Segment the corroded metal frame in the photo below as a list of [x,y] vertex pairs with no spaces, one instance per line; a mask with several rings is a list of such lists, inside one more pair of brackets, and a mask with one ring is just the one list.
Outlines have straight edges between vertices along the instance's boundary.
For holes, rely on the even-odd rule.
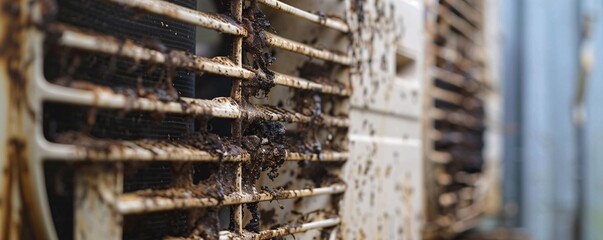
[[[142,211],[156,211],[164,209],[214,206],[219,201],[215,199],[185,199],[180,202],[169,199],[146,199],[123,194],[123,167],[120,161],[153,161],[160,160],[218,162],[218,158],[204,151],[161,143],[149,148],[147,142],[124,142],[112,145],[107,152],[74,145],[53,143],[46,140],[42,132],[42,103],[47,101],[111,109],[128,108],[139,111],[175,113],[196,116],[200,115],[236,119],[233,129],[233,137],[241,137],[241,118],[303,123],[313,121],[307,116],[269,106],[242,105],[241,82],[258,77],[267,77],[242,67],[242,40],[248,33],[241,25],[243,1],[235,0],[231,11],[234,22],[219,16],[182,8],[163,1],[128,1],[108,0],[144,11],[237,36],[231,57],[209,59],[183,54],[164,54],[128,41],[120,43],[112,37],[88,33],[66,26],[47,23],[45,17],[53,11],[52,1],[35,1],[3,1],[0,15],[4,40],[1,46],[0,67],[3,96],[1,110],[6,114],[2,119],[2,154],[3,180],[0,185],[3,215],[0,221],[4,227],[1,233],[11,239],[22,234],[20,228],[28,219],[27,226],[34,228],[35,238],[56,239],[45,188],[43,162],[50,159],[81,163],[85,166],[76,172],[75,235],[77,239],[97,238],[114,239],[121,237],[122,215]],[[116,55],[138,61],[145,61],[162,64],[168,61],[176,66],[200,72],[210,72],[235,78],[231,97],[208,100],[182,98],[180,102],[165,102],[142,97],[132,99],[102,87],[88,84],[61,86],[47,82],[42,73],[44,32],[57,33],[58,43],[64,46],[83,50]],[[235,206],[235,232],[221,234],[221,239],[262,239],[320,228],[336,226],[342,222],[338,217],[254,234],[244,233],[242,229],[242,203],[341,193],[347,189],[345,185],[337,184],[330,187],[287,191],[275,195],[262,193],[250,195],[242,193],[241,162],[249,160],[249,154],[224,156],[224,160],[237,163],[235,195],[226,197],[225,202]],[[265,34],[269,46],[348,66],[353,62],[348,54],[341,54],[303,44],[272,34]],[[347,96],[352,90],[276,73],[274,79],[276,84],[294,88],[315,90],[328,94]],[[276,1],[259,1],[269,6],[316,23],[345,32],[347,28],[344,22],[304,11]],[[343,161],[348,157],[346,152],[326,152],[320,156],[287,152],[287,161]],[[350,122],[346,118],[323,116],[323,125],[347,128]]]

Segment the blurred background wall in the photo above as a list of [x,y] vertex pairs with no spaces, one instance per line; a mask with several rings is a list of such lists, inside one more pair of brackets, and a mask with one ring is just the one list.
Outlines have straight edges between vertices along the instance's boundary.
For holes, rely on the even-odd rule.
[[[504,164],[503,191],[505,211],[504,223],[508,226],[523,227],[535,240],[562,239],[577,239],[575,228],[583,229],[583,239],[603,239],[603,174],[598,172],[603,169],[603,6],[602,0],[502,0],[503,63],[502,69],[505,105],[504,110]],[[572,118],[572,106],[576,93],[578,77],[580,72],[581,26],[585,15],[593,18],[590,52],[594,58],[594,64],[590,72],[586,89],[586,119],[583,142],[576,142],[580,139]],[[585,197],[582,205],[578,194],[580,185],[584,187]],[[583,151],[584,164],[580,166],[578,156]],[[579,206],[583,207],[583,214],[580,222]],[[583,172],[578,172],[583,166]]]

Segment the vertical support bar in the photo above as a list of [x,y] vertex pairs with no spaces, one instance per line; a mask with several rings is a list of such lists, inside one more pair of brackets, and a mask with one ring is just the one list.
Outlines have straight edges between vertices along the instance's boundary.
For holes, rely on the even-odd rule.
[[[242,66],[242,45],[243,37],[234,37],[233,50],[231,57],[233,62],[240,67]],[[232,81],[231,97],[241,106],[243,106],[243,101],[241,85],[241,79],[236,79]],[[241,234],[243,229],[242,228],[243,222],[242,207],[241,203],[234,206],[234,214],[233,212],[235,226],[234,227],[236,233]],[[233,0],[231,3],[231,15],[238,23],[242,23],[243,0]],[[233,138],[240,143],[242,136],[242,125],[243,117],[235,120],[232,126],[231,131]],[[236,172],[235,191],[242,193],[242,163],[238,161],[236,168]]]
[[121,164],[113,165],[95,164],[91,164],[80,168],[76,171],[75,182],[75,236],[77,240],[92,239],[122,239],[122,216],[114,210],[113,205],[118,195],[123,192],[123,168]]

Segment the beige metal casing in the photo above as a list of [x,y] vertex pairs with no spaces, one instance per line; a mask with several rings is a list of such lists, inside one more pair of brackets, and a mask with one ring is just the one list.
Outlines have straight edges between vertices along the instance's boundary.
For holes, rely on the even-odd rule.
[[350,157],[343,171],[348,186],[343,203],[343,239],[421,239],[421,231],[423,220],[423,168],[421,146],[421,108],[423,69],[423,2],[418,0],[396,1],[378,0],[368,1],[355,1],[354,8],[355,12],[350,21],[359,25],[353,26],[355,38],[353,49],[358,64],[352,78],[354,92],[351,100]]

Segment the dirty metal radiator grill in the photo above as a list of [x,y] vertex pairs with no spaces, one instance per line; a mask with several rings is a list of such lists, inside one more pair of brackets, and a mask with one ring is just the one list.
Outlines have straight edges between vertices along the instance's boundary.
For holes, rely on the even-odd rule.
[[[41,10],[32,14],[42,22],[32,35],[35,45],[33,95],[36,115],[45,116],[37,122],[35,133],[37,167],[31,171],[36,175],[33,194],[36,208],[42,213],[38,224],[49,238],[104,239],[153,239],[160,238],[183,239],[268,239],[320,229],[322,238],[334,238],[341,221],[337,210],[338,200],[347,187],[338,176],[338,170],[347,159],[347,130],[349,123],[346,106],[351,90],[346,79],[333,79],[334,75],[345,77],[353,61],[345,46],[318,46],[293,40],[298,36],[282,37],[272,29],[270,21],[277,15],[281,20],[284,15],[314,24],[319,29],[328,29],[347,39],[349,27],[342,19],[319,12],[305,10],[274,0],[241,1],[216,1],[221,10],[219,14],[195,10],[196,1],[128,0],[101,0],[89,1],[40,1]],[[297,212],[283,207],[294,219],[269,219],[270,211],[258,211],[258,203],[315,197],[332,195],[331,206],[311,212]],[[195,53],[194,43],[195,26],[220,32],[226,54],[219,56],[202,56]],[[270,56],[273,49],[310,58],[299,71],[277,72],[280,58]],[[207,99],[195,94],[195,84],[207,80],[203,87],[227,80],[232,90],[223,96]],[[289,90],[292,96],[277,104],[269,91],[275,86]],[[271,181],[284,178],[292,182],[276,187]],[[230,127],[226,133],[211,128],[221,124]],[[284,165],[296,166],[285,173],[280,167]],[[274,13],[267,17],[263,11]]]
[[428,198],[428,220],[427,231],[443,232],[453,234],[464,230],[471,226],[481,210],[481,199],[480,190],[477,186],[481,175],[484,162],[483,150],[485,130],[483,88],[485,80],[484,61],[484,48],[482,26],[482,1],[448,0],[437,0],[430,6],[428,56],[427,105],[426,112],[427,116],[426,145]]

